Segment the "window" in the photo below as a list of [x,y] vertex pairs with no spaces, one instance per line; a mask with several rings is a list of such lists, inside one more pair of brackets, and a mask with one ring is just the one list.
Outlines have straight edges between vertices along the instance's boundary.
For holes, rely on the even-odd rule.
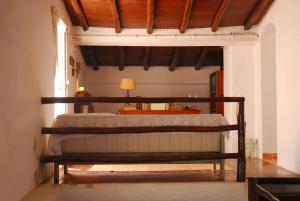
[[[65,23],[59,17],[58,20],[56,30],[56,59],[55,80],[55,85],[54,90],[55,97],[62,97],[66,96],[66,32],[67,28]],[[66,104],[55,104],[55,111],[54,113],[56,118],[57,115],[66,113]]]

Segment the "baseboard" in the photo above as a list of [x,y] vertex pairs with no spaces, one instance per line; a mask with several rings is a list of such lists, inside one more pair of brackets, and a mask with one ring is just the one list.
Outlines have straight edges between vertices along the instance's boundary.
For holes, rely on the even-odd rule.
[[263,159],[266,160],[277,160],[277,153],[263,153]]

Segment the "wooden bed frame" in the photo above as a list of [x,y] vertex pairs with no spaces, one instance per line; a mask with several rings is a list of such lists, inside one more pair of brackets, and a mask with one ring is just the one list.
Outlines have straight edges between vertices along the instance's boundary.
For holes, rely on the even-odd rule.
[[248,200],[251,201],[299,201],[300,199],[300,177],[298,178],[273,178],[269,177],[259,178],[250,177],[249,179],[248,177]]
[[41,97],[41,104],[68,103],[90,103],[94,102],[101,103],[175,103],[180,103],[221,102],[234,102],[238,103],[237,124],[222,126],[166,126],[144,127],[115,127],[110,128],[96,127],[82,127],[78,128],[74,127],[62,128],[43,127],[41,131],[44,134],[66,135],[71,134],[100,134],[102,135],[132,133],[172,132],[219,132],[237,130],[238,136],[238,153],[203,152],[171,153],[144,153],[140,154],[134,153],[125,153],[127,154],[114,153],[82,154],[43,155],[40,159],[40,163],[54,163],[54,183],[59,183],[59,165],[64,165],[66,171],[67,170],[66,165],[71,164],[80,164],[85,163],[89,164],[106,163],[144,163],[165,162],[205,160],[237,159],[237,181],[241,182],[245,181],[246,170],[245,149],[245,130],[244,107],[245,97],[226,97],[204,98],[169,97],[157,98],[129,97]]

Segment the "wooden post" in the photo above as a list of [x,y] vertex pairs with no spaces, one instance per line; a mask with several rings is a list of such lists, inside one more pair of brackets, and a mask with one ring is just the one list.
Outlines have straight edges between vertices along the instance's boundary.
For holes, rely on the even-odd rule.
[[64,175],[68,175],[68,168],[67,164],[64,164]]
[[216,168],[217,165],[215,161],[213,164],[213,173],[217,173],[216,172],[217,166]]
[[54,163],[54,184],[59,184],[59,163]]
[[245,181],[246,175],[246,164],[245,145],[245,128],[244,109],[244,100],[240,101],[239,102],[238,121],[239,128],[238,129],[238,160],[237,177],[237,181],[241,182]]
[[220,161],[220,180],[223,181],[225,180],[225,168],[224,159],[223,159],[221,160]]

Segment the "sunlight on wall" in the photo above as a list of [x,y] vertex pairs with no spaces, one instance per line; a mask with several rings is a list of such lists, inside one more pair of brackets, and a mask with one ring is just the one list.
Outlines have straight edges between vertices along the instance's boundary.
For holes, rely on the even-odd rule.
[[[66,28],[67,28],[65,23],[60,19],[59,19],[57,27],[57,60],[55,76],[55,97],[64,97],[66,94]],[[66,105],[64,104],[55,104],[55,118],[57,115],[64,114],[66,111]]]

